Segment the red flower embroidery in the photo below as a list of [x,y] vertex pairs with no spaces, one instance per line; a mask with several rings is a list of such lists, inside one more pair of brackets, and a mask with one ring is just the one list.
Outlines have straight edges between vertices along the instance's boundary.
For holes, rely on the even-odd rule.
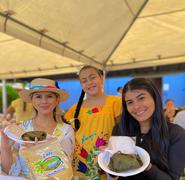
[[98,147],[106,145],[106,141],[102,138],[97,137],[99,138],[97,139],[95,145],[96,143],[96,147]]
[[98,108],[96,107],[92,109],[92,112],[95,113],[99,112]]
[[82,147],[80,154],[80,156],[86,159],[88,155],[87,151],[83,148]]

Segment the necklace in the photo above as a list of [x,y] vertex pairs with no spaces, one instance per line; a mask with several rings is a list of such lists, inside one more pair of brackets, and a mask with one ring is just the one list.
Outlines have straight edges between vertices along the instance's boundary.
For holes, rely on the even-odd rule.
[[140,137],[140,143],[142,143],[144,139],[144,136],[145,138],[146,134],[141,134]]

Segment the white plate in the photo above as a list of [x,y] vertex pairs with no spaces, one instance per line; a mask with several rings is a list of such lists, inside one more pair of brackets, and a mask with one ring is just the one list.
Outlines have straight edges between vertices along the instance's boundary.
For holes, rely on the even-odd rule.
[[0,175],[0,180],[26,180],[26,179],[22,177],[9,176],[5,175],[7,176],[3,175]]
[[136,147],[136,152],[139,156],[141,159],[143,163],[143,164],[140,168],[124,171],[120,173],[115,172],[110,170],[108,167],[109,162],[111,157],[116,151],[108,150],[106,150],[102,152],[98,155],[98,162],[100,166],[103,170],[109,174],[111,174],[117,176],[125,177],[135,175],[142,172],[143,171],[147,168],[150,162],[150,157],[147,151],[144,150],[144,149],[137,146]]
[[[36,142],[32,141],[24,141],[22,138],[15,135],[8,130],[8,126],[4,129],[4,133],[12,140],[20,144],[27,143],[35,144],[34,143]],[[38,141],[39,143],[44,142],[46,142],[46,140],[42,140],[44,141]]]

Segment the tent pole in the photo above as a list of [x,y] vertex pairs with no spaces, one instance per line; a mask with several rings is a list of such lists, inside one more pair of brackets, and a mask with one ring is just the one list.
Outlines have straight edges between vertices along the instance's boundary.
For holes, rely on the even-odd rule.
[[2,109],[4,114],[6,112],[7,106],[7,95],[6,84],[6,80],[2,80],[2,102],[3,108]]
[[104,93],[105,86],[106,74],[106,70],[104,68],[103,73],[103,78],[104,82],[103,91]]

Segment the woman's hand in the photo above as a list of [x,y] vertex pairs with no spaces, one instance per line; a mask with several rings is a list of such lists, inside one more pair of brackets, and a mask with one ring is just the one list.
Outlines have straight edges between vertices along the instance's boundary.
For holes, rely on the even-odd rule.
[[26,142],[26,141],[21,145],[25,148],[28,148],[38,144],[43,143],[45,142],[50,140],[53,139],[53,136],[47,135],[46,141],[44,139],[44,142],[42,141],[38,141],[38,139],[39,138],[35,137],[35,141],[33,143],[33,140],[30,144],[30,142]]
[[35,137],[35,141],[30,143],[31,142],[25,142],[21,145],[25,148],[28,148],[38,144],[39,141],[38,141],[37,137]]
[[9,139],[7,135],[4,133],[4,128],[1,132],[1,151],[4,150],[10,150],[13,145],[15,142],[13,140]]
[[[107,147],[108,146],[101,146],[99,147],[100,151],[104,151]],[[98,161],[98,156],[100,152],[95,156],[94,161],[96,164]]]
[[7,175],[9,172],[10,168],[12,164],[13,159],[12,148],[12,147],[15,142],[9,139],[7,135],[4,132],[4,128],[1,132],[1,161],[2,169]]

